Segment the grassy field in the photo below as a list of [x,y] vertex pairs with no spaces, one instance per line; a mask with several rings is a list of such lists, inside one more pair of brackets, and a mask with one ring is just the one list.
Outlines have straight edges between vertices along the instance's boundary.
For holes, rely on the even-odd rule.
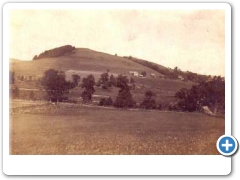
[[[96,107],[85,107],[80,105],[64,104],[57,105],[49,104],[42,104],[29,106],[29,102],[25,107],[23,102],[14,102],[12,105],[13,110],[10,121],[10,154],[165,154],[219,154],[215,146],[217,139],[224,134],[224,119],[212,117],[199,113],[182,113],[174,112],[152,111],[125,110],[115,109],[108,109]],[[22,107],[18,106],[21,103]]]

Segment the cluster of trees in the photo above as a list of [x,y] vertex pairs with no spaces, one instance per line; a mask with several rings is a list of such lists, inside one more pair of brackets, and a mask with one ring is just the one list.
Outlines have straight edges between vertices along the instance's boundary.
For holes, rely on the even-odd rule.
[[108,89],[108,88],[116,85],[116,79],[111,73],[110,77],[108,72],[105,73],[101,74],[100,78],[99,79],[99,80],[96,85],[99,87],[101,87],[103,89]]
[[134,83],[133,80],[130,79],[130,81],[126,76],[122,75],[119,75],[116,79],[116,84],[115,86],[119,88],[118,94],[114,102],[113,101],[110,97],[106,99],[107,98],[102,98],[99,103],[100,106],[112,106],[112,105],[119,108],[128,108],[139,107],[145,109],[161,109],[161,104],[157,105],[156,101],[155,100],[155,93],[149,90],[150,91],[146,91],[144,100],[143,101],[140,105],[137,105],[136,101],[134,100],[132,95],[131,92],[131,86],[129,86],[129,82]]
[[207,106],[211,108],[214,112],[214,113],[218,113],[219,108],[220,109],[224,109],[225,107],[225,81],[220,77],[214,77],[213,80],[206,82],[202,82],[198,85],[194,86],[190,89],[186,89],[184,88],[177,92],[175,96],[176,97],[178,98],[178,104],[177,104],[179,108],[185,111],[196,111],[200,110],[203,106]]
[[65,77],[65,73],[61,71],[59,71],[52,69],[48,69],[50,70],[45,71],[44,75],[42,79],[41,84],[44,86],[50,100],[56,102],[63,101],[67,98],[63,96],[66,94],[70,92],[68,91],[76,86],[76,83],[68,81],[66,81]]
[[80,81],[80,76],[76,74],[73,74],[72,77],[73,82],[74,86],[78,86],[78,85]]
[[[190,89],[183,88],[174,95],[178,99],[177,103],[169,104],[169,110],[196,111],[200,110],[203,106],[207,106],[211,108],[215,113],[219,113],[219,109],[225,109],[225,81],[220,77],[214,77],[213,80],[199,83],[199,85],[192,86],[192,88]],[[111,97],[107,98],[102,98],[99,103],[100,106],[114,106],[120,108],[130,108],[137,107],[145,109],[162,109],[162,104],[155,101],[156,94],[149,90],[145,92],[145,97],[141,103],[137,105],[136,101],[134,101],[129,84],[130,80],[124,75],[119,75],[116,79],[113,75],[112,78],[109,77],[108,73],[103,73],[99,81],[102,88],[107,88],[113,86],[119,88],[118,94],[114,102]],[[73,82],[67,81],[65,79],[65,73],[51,69],[44,73],[44,77],[42,79],[42,83],[49,97],[53,101],[61,101],[64,99],[64,95],[68,93],[70,89],[76,87],[80,77],[76,75],[73,76]],[[96,83],[93,75],[90,75],[82,79],[81,87],[83,88],[81,95],[84,103],[90,102],[95,91],[95,87]],[[15,89],[13,93],[15,97],[19,93],[19,89]]]
[[[108,73],[103,73],[100,78],[98,82],[103,89],[113,86],[119,88],[118,94],[114,102],[111,98],[102,98],[99,103],[100,106],[114,106],[120,108],[129,108],[136,107],[136,104],[130,91],[132,86],[129,86],[129,83],[134,83],[134,81],[131,77],[130,81],[125,75],[120,75],[116,78],[112,75],[109,77]],[[77,86],[78,82],[80,78],[78,75],[73,75],[73,82],[67,81],[65,79],[65,75],[63,72],[52,69],[50,69],[45,72],[41,82],[43,86],[44,86],[50,100],[58,102],[66,99],[65,95],[70,92],[69,90]],[[93,75],[89,75],[83,79],[81,85],[83,91],[81,95],[83,103],[87,103],[91,101],[95,90],[94,86],[96,85],[95,80]],[[141,108],[148,109],[156,109],[157,105],[154,99],[155,95],[152,91],[147,91],[145,94],[145,98],[140,105]]]
[[49,50],[47,50],[39,55],[40,56],[35,55],[33,58],[33,60],[37,60],[42,58],[46,58],[57,57],[61,56],[67,53],[71,53],[75,48],[75,47],[70,45],[66,45],[64,46],[63,46]]
[[[113,105],[120,108],[132,107],[136,104],[130,92],[130,88],[128,84],[129,82],[128,78],[126,76],[120,75],[116,78],[115,77],[111,75],[109,79],[109,77],[108,73],[103,73],[100,78],[98,82],[98,86],[99,85],[104,89],[105,89],[111,86],[119,87],[119,91],[115,101],[113,103],[113,101],[110,97],[106,99],[107,98],[102,98],[99,103],[100,106],[109,106]],[[92,100],[92,96],[95,91],[94,84],[95,86],[95,81],[93,75],[90,75],[83,79],[82,86],[84,89],[83,93],[81,95],[82,98],[84,103],[88,102]]]

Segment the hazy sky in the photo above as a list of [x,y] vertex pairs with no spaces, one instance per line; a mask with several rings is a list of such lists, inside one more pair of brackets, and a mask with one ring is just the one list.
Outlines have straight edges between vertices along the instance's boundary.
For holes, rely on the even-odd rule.
[[31,60],[35,56],[46,50],[68,44],[77,47],[82,47],[112,54],[116,53],[120,56],[132,56],[158,63],[167,67],[173,68],[176,66],[183,70],[187,70],[203,74],[220,75],[224,76],[225,68],[225,31],[224,10],[175,11],[159,10],[12,10],[10,13],[10,57],[23,60]]

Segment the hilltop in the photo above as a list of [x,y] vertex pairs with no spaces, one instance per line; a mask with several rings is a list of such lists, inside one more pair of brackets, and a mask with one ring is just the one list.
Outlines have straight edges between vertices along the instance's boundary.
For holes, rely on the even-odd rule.
[[131,71],[136,71],[140,72],[145,71],[147,74],[154,73],[157,75],[161,74],[152,69],[137,63],[129,60],[125,58],[100,52],[95,51],[90,49],[82,48],[76,48],[69,53],[60,56],[56,57],[46,57],[41,54],[37,57],[44,57],[39,59],[30,61],[19,61],[16,63],[11,63],[11,69],[17,73],[15,74],[24,75],[26,74],[31,75],[36,75],[43,74],[47,69],[51,68],[60,70],[64,71],[73,70],[90,71],[101,72],[105,72],[108,68],[112,73],[121,74],[127,74]]

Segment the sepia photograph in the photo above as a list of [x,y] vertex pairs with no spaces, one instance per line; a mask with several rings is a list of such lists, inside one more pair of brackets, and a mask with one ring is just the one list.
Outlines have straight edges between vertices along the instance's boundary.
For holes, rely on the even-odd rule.
[[9,116],[9,155],[16,155],[219,155],[216,145],[218,138],[225,134],[225,26],[225,9],[219,9],[128,9],[49,9],[13,9],[9,10]]

